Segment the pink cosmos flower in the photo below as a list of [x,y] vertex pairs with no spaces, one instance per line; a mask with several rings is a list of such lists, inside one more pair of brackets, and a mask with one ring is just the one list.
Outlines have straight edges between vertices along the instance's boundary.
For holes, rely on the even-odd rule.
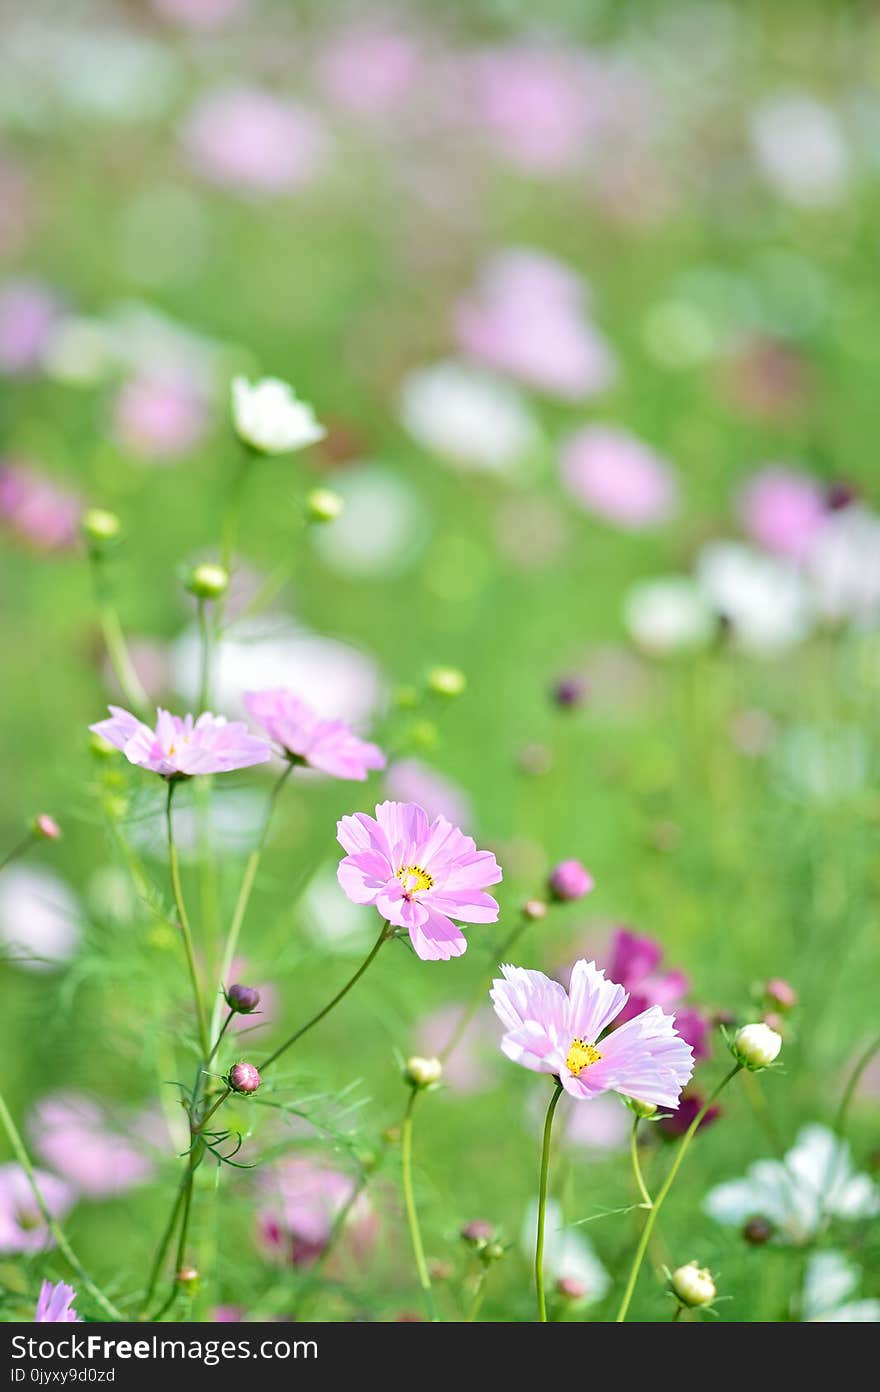
[[471,61],[476,118],[489,135],[498,152],[512,164],[531,176],[552,176],[577,164],[583,153],[587,99],[584,69],[580,61],[563,50],[524,45],[513,45],[484,50]]
[[582,959],[573,966],[569,992],[541,972],[502,964],[503,979],[495,979],[490,995],[496,1012],[507,1030],[500,1044],[503,1054],[530,1070],[557,1076],[565,1090],[576,1099],[588,1099],[612,1090],[637,1100],[676,1109],[681,1090],[693,1072],[692,1050],[673,1029],[674,1017],[665,1015],[656,1005],[609,1034],[604,1033],[625,1007],[628,997],[623,987],[606,980],[603,971]]
[[[356,1182],[351,1176],[325,1166],[320,1166],[305,1158],[293,1158],[282,1161],[260,1177],[265,1199],[258,1215],[258,1230],[262,1245],[274,1259],[297,1266],[311,1266],[324,1252],[340,1213],[352,1199]],[[376,1219],[366,1194],[361,1194],[354,1202],[347,1219],[348,1232],[360,1256],[366,1257],[375,1238]]]
[[122,447],[140,457],[161,461],[170,460],[191,450],[198,443],[208,423],[204,401],[187,385],[142,377],[131,380],[122,387],[114,406],[114,432]]
[[152,1176],[154,1167],[141,1148],[111,1127],[104,1109],[86,1095],[71,1091],[56,1093],[42,1099],[36,1106],[29,1122],[29,1130],[36,1153],[78,1192],[92,1199],[98,1199],[125,1192],[148,1181]]
[[753,541],[771,551],[798,561],[805,557],[814,538],[826,521],[827,511],[824,493],[819,484],[809,475],[778,467],[769,467],[756,474],[747,485],[740,499],[740,511],[746,531]]
[[367,117],[384,115],[396,109],[413,88],[418,78],[420,63],[418,46],[414,41],[400,33],[365,30],[348,32],[338,36],[320,58],[319,71],[322,83],[329,97],[354,115]]
[[338,824],[338,841],[348,853],[340,862],[337,874],[340,885],[353,903],[372,904],[390,924],[407,929],[415,952],[424,960],[446,960],[464,954],[468,943],[452,917],[467,923],[492,923],[498,920],[499,905],[484,889],[501,881],[502,873],[492,852],[478,851],[473,840],[440,815],[430,822],[424,809],[416,804],[386,801],[376,807],[376,819],[362,813],[343,817]]
[[81,508],[79,499],[30,466],[20,463],[0,464],[0,518],[9,530],[28,545],[42,551],[64,550],[72,547],[76,539]]
[[286,687],[244,693],[244,703],[249,713],[271,739],[281,745],[290,759],[337,778],[364,781],[370,770],[383,769],[387,760],[377,745],[360,739],[344,721],[322,718],[304,701]]
[[24,278],[8,282],[0,288],[0,375],[23,375],[35,371],[40,365],[43,352],[58,315],[58,304],[55,294],[43,283],[35,279]]
[[190,714],[180,719],[159,707],[154,730],[120,707],[109,706],[112,718],[88,727],[120,750],[130,762],[167,778],[233,771],[268,761],[272,752],[265,741],[250,734],[243,722],[227,722],[224,717],[205,712],[196,719]]
[[[620,982],[629,993],[629,999],[617,1017],[617,1027],[652,1006],[669,1007],[677,1005],[691,987],[687,974],[675,969],[657,972],[663,953],[660,945],[647,936],[640,936],[622,928],[615,931],[612,941],[609,971],[612,978]],[[706,1058],[710,1052],[706,1042],[709,1031],[709,1022],[695,1007],[679,1007],[676,1011],[676,1032],[693,1048],[695,1059]]]
[[326,153],[326,135],[317,117],[299,105],[257,89],[244,88],[211,92],[200,100],[188,120],[182,137],[191,163],[198,173],[213,183],[254,195],[277,195],[298,190],[316,176]]
[[[12,1162],[0,1165],[0,1252],[38,1252],[54,1245],[54,1240],[39,1210],[27,1176],[19,1164]],[[48,1209],[54,1219],[63,1219],[73,1204],[74,1198],[72,1190],[64,1181],[43,1171],[34,1170],[36,1181]]]
[[515,249],[497,255],[485,268],[475,292],[459,301],[454,313],[458,344],[481,364],[562,399],[577,400],[598,393],[611,384],[617,372],[614,358],[601,335],[584,313],[585,287],[573,272],[549,256],[527,249]]
[[73,1308],[73,1302],[77,1297],[72,1287],[63,1282],[54,1284],[46,1280],[42,1284],[36,1308],[35,1322],[83,1322],[78,1314]]
[[671,517],[677,504],[677,481],[671,467],[640,441],[622,429],[596,424],[575,432],[563,444],[560,460],[562,481],[568,492],[582,507],[627,530],[639,530],[663,523]]

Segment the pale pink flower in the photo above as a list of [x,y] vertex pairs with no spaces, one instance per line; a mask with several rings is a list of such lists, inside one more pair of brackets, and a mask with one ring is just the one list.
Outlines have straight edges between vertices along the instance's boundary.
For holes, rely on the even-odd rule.
[[596,424],[577,431],[563,443],[560,459],[562,481],[570,494],[583,508],[624,529],[637,530],[653,527],[668,521],[676,509],[678,497],[677,480],[672,467],[636,438],[621,428]]
[[364,781],[370,771],[385,768],[386,759],[378,746],[359,738],[344,721],[321,718],[305,701],[286,688],[275,688],[266,690],[245,692],[244,702],[249,714],[261,727],[268,737],[280,745],[291,760],[337,778]]
[[578,59],[563,50],[513,45],[483,51],[471,62],[476,120],[483,126],[499,153],[523,172],[537,176],[553,175],[577,165],[582,158],[587,109],[583,67]]
[[757,473],[747,484],[740,497],[739,508],[745,529],[752,540],[768,550],[795,560],[803,560],[827,516],[825,494],[819,484],[810,475],[779,467],[771,466]]
[[[463,1096],[486,1091],[493,1081],[489,1065],[490,1058],[497,1061],[495,1050],[495,1034],[491,1020],[483,1015],[476,1015],[468,1022],[450,1054],[443,1061],[443,1084]],[[464,1007],[459,1004],[449,1004],[433,1011],[421,1021],[417,1036],[418,1052],[429,1059],[443,1054],[454,1037],[464,1014]]]
[[[265,1196],[258,1214],[258,1229],[262,1247],[277,1261],[297,1266],[310,1266],[323,1254],[341,1212],[352,1200],[355,1190],[355,1180],[350,1176],[327,1166],[317,1165],[307,1158],[290,1158],[261,1173],[261,1188]],[[346,1221],[349,1237],[362,1259],[368,1255],[376,1234],[376,1219],[366,1194],[361,1194],[353,1203]]]
[[[42,1216],[25,1172],[17,1163],[10,1162],[0,1166],[0,1253],[35,1253],[54,1246],[54,1239]],[[64,1218],[74,1202],[73,1191],[64,1181],[43,1171],[35,1170],[34,1174],[38,1188],[53,1219],[59,1220]]]
[[143,377],[126,382],[116,399],[113,415],[114,432],[122,448],[145,459],[170,460],[191,451],[204,434],[207,424],[207,414],[204,400],[184,384]]
[[254,195],[278,195],[297,191],[317,176],[325,160],[327,139],[319,118],[302,106],[259,89],[242,88],[214,91],[201,98],[186,122],[182,138],[191,164],[200,175],[214,183]]
[[34,372],[40,367],[43,353],[58,317],[59,305],[54,292],[41,281],[29,278],[22,278],[8,282],[0,288],[0,375],[24,375]]
[[88,728],[122,751],[129,762],[167,778],[234,771],[269,761],[271,754],[270,746],[263,740],[250,734],[242,722],[227,722],[225,718],[205,712],[196,719],[190,714],[180,719],[159,707],[156,726],[154,730],[120,707],[109,706],[112,718],[96,723]]
[[106,1110],[86,1095],[71,1091],[55,1093],[40,1100],[35,1106],[28,1127],[35,1153],[78,1192],[92,1199],[98,1199],[122,1193],[147,1182],[152,1176],[154,1167],[141,1148],[111,1125]]
[[17,462],[0,464],[0,518],[7,529],[28,545],[42,551],[66,550],[73,546],[77,536],[81,507],[80,499],[28,464]]
[[355,903],[372,904],[391,925],[407,929],[416,954],[424,960],[446,960],[464,954],[468,943],[453,918],[468,923],[492,923],[498,920],[499,904],[484,890],[500,881],[503,874],[492,852],[478,851],[474,841],[442,816],[430,822],[424,809],[417,805],[387,801],[377,806],[375,819],[361,812],[342,818],[338,824],[338,839],[347,853],[338,866],[338,881],[348,897]]
[[63,1282],[53,1284],[47,1280],[42,1283],[35,1314],[35,1322],[82,1322],[81,1318],[73,1308],[73,1301],[78,1297],[72,1287]]
[[319,62],[319,75],[327,95],[339,106],[357,116],[381,116],[397,109],[404,98],[412,92],[420,72],[419,46],[405,34],[365,30],[346,32],[335,38],[321,56]]
[[385,792],[390,799],[401,802],[412,802],[421,805],[430,817],[442,816],[457,825],[466,827],[474,823],[474,810],[468,794],[458,785],[419,759],[413,757],[397,760],[389,767],[384,780]]
[[572,969],[569,992],[541,972],[502,964],[503,979],[495,979],[490,995],[496,1012],[507,1029],[500,1046],[505,1056],[531,1070],[556,1076],[569,1094],[578,1099],[588,1099],[610,1091],[663,1107],[677,1108],[680,1093],[693,1071],[692,1049],[675,1032],[673,1019],[655,1005],[611,1033],[606,1033],[629,999],[623,987],[605,980],[604,972],[581,958]]

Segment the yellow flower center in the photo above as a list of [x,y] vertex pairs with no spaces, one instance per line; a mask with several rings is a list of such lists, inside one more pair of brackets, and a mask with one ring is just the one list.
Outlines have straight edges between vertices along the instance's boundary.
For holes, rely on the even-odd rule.
[[400,868],[397,873],[397,877],[401,882],[405,891],[409,896],[432,888],[434,883],[433,877],[424,869],[417,865],[408,865]]
[[602,1059],[602,1055],[596,1048],[580,1038],[575,1038],[571,1044],[566,1059],[566,1066],[575,1078],[586,1068]]

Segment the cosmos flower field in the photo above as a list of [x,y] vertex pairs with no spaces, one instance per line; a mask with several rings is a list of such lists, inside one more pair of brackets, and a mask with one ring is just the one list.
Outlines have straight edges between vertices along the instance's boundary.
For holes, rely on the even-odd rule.
[[879,1011],[880,495],[877,461],[880,8],[808,1],[795,7],[688,0],[283,3],[279,0],[37,1],[0,11],[0,554],[4,660],[0,842],[0,1321],[170,1323],[876,1322],[880,1317]]

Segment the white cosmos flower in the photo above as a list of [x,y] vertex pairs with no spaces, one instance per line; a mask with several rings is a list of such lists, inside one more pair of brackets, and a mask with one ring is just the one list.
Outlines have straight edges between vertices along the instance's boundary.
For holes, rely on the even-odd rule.
[[703,647],[709,642],[716,627],[715,617],[695,582],[687,576],[669,576],[638,583],[630,589],[625,598],[623,616],[626,629],[636,645],[654,656],[667,656],[677,652]]
[[814,1253],[808,1260],[805,1273],[802,1302],[802,1320],[809,1322],[880,1322],[880,1300],[871,1299],[847,1301],[860,1283],[862,1271],[842,1253],[832,1249]]
[[23,968],[36,971],[49,969],[70,959],[74,954],[81,932],[83,915],[80,904],[67,884],[51,871],[14,864],[8,868],[0,879],[0,954]]
[[462,468],[504,474],[514,471],[536,444],[538,437],[536,424],[521,395],[513,386],[483,371],[449,360],[410,373],[402,384],[399,401],[399,413],[402,424],[412,437],[426,449]]
[[804,1243],[815,1234],[826,1215],[850,1220],[880,1214],[880,1191],[868,1175],[854,1172],[849,1144],[824,1125],[813,1123],[802,1128],[793,1147],[783,1160],[760,1160],[751,1165],[743,1179],[726,1182],[711,1189],[704,1200],[704,1210],[717,1221],[727,1226],[740,1226],[751,1217],[764,1216],[774,1224],[782,1241],[798,1244]]
[[[565,1278],[576,1280],[585,1290],[585,1300],[592,1302],[600,1300],[610,1287],[611,1279],[596,1255],[591,1245],[578,1229],[564,1226],[561,1207],[551,1199],[546,1205],[544,1255],[544,1270],[552,1282]],[[538,1202],[533,1200],[528,1207],[521,1235],[521,1247],[527,1257],[533,1261],[537,1234]]]
[[779,558],[766,555],[739,542],[711,542],[700,552],[696,568],[697,580],[706,601],[729,623],[737,645],[755,655],[768,656],[785,651],[807,638],[812,626],[813,614],[810,590],[802,575],[791,565]]
[[812,542],[806,561],[807,573],[813,589],[816,607],[823,617],[833,620],[852,618],[859,620],[875,620],[880,612],[880,518],[863,507],[849,506],[830,516]]
[[850,169],[849,154],[836,113],[807,94],[794,92],[779,95],[759,108],[751,121],[751,138],[755,157],[765,177],[784,198],[803,206],[828,206],[840,200],[846,193]]
[[276,378],[264,378],[253,384],[241,376],[236,376],[231,383],[232,414],[236,431],[245,442],[262,453],[275,454],[297,451],[324,438],[326,432],[317,420],[311,406],[299,400],[288,384]]
[[409,483],[381,465],[367,464],[340,477],[334,484],[344,501],[344,509],[331,526],[314,528],[311,533],[312,543],[330,569],[347,577],[397,576],[411,567],[423,549],[429,534],[429,510]]

